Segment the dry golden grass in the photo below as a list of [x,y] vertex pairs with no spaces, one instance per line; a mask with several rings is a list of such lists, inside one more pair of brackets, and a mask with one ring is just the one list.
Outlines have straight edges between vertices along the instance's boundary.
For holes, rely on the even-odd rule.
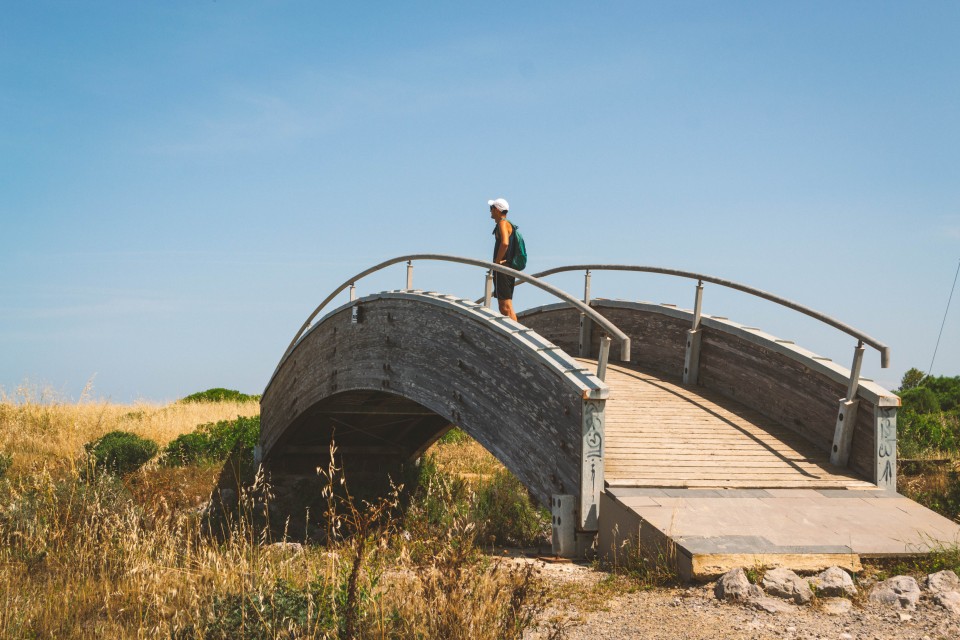
[[427,455],[433,455],[438,467],[446,473],[456,475],[466,479],[473,479],[479,477],[488,477],[506,468],[493,455],[471,438],[461,442],[446,444],[442,442],[436,443],[427,451]]
[[[163,444],[203,423],[258,413],[257,403],[151,404],[117,405],[86,400],[76,403],[41,400],[21,394],[0,402],[0,453],[13,454],[13,472],[0,473],[0,637],[113,638],[343,638],[518,638],[531,623],[543,596],[533,574],[493,564],[472,551],[472,527],[421,527],[431,539],[406,540],[397,521],[382,508],[373,527],[369,507],[347,510],[342,531],[366,530],[369,536],[334,535],[325,546],[277,547],[257,514],[258,500],[270,492],[251,491],[228,521],[224,538],[205,536],[200,507],[205,503],[219,469],[199,466],[172,468],[150,465],[121,480],[101,474],[91,478],[77,463],[84,444],[116,429],[134,432]],[[486,469],[489,464],[473,445],[460,468]],[[437,549],[430,562],[411,559],[410,544]],[[449,465],[458,466],[453,448],[443,447]]]
[[128,431],[155,441],[162,447],[181,434],[191,432],[199,424],[259,414],[259,402],[174,403],[167,405],[140,403],[124,405],[92,400],[83,394],[79,402],[71,403],[59,400],[48,391],[40,392],[22,386],[11,396],[0,390],[0,452],[13,456],[14,469],[31,469],[46,464],[73,463],[82,451],[84,444],[114,430]]

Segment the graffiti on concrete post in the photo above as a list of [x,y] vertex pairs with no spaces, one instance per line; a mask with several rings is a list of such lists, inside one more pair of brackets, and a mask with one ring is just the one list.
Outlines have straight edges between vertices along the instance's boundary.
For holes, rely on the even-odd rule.
[[604,408],[605,402],[601,400],[585,400],[583,408],[582,443],[580,506],[580,525],[582,529],[594,531],[598,528],[598,512],[600,495],[604,485]]
[[879,487],[890,490],[896,490],[896,454],[897,450],[896,431],[896,421],[897,407],[877,407],[876,420],[876,482]]

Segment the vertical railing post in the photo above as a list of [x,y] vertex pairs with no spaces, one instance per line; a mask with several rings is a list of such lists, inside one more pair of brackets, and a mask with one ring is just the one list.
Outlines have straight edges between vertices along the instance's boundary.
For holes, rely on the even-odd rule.
[[351,302],[356,300],[356,289],[355,284],[351,284],[349,290],[349,298]]
[[406,290],[413,290],[413,266],[412,261],[407,261],[406,278]]
[[854,354],[846,397],[840,399],[838,416],[835,425],[833,444],[831,451],[831,463],[838,466],[847,466],[849,459],[855,427],[859,402],[856,398],[859,384],[860,374],[865,348],[862,341],[858,341]]
[[608,363],[611,340],[610,336],[604,335],[600,340],[600,352],[598,362],[597,376],[601,381],[605,380],[606,371]]
[[[580,357],[588,357],[591,349],[592,333],[592,321],[584,313],[580,313],[580,332],[579,353]],[[584,304],[589,306],[591,297],[590,295],[591,275],[590,270],[586,270],[584,288]]]
[[703,281],[699,279],[696,288],[692,326],[687,332],[686,341],[683,380],[684,384],[696,385],[698,381],[700,351],[702,339],[701,324],[703,289]]
[[486,274],[485,281],[484,306],[491,309],[492,294],[493,286],[493,274],[492,270],[488,270]]

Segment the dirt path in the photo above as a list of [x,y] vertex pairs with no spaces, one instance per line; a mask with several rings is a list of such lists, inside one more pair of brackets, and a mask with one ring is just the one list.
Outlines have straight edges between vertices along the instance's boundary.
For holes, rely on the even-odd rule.
[[[931,602],[922,599],[916,611],[904,612],[860,600],[839,602],[834,599],[801,608],[783,601],[785,612],[769,613],[746,605],[722,603],[713,596],[713,583],[682,588],[662,588],[626,593],[622,584],[618,586],[609,574],[579,564],[552,564],[535,561],[555,596],[553,608],[546,612],[544,619],[563,624],[566,638],[571,640],[640,638],[652,640],[764,640],[768,639],[903,640],[960,640],[960,616],[954,616]],[[530,640],[539,640],[550,636],[547,628],[527,635]],[[849,608],[847,612],[833,612],[833,608]]]

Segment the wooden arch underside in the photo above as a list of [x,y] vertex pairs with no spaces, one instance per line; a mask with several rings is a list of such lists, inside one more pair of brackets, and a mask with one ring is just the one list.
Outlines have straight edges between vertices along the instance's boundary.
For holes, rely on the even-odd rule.
[[377,472],[386,466],[415,460],[451,426],[450,421],[412,400],[393,394],[377,390],[354,390],[336,394],[326,398],[303,412],[289,428],[274,454],[283,470],[292,473],[309,474],[329,460],[331,442],[335,444],[337,452],[353,472]]

